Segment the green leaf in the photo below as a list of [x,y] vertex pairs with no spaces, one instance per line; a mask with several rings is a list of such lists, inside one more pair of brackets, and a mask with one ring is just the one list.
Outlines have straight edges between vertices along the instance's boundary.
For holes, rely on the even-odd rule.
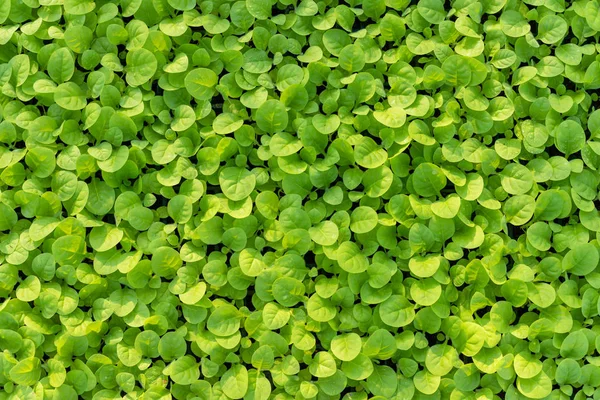
[[322,351],[321,352],[317,352],[315,356],[312,360],[309,365],[309,371],[312,376],[319,378],[325,378],[334,375],[337,370],[336,364],[335,360],[332,355],[326,352]]
[[501,176],[501,183],[504,190],[508,193],[514,195],[522,195],[527,193],[533,185],[534,181],[533,176],[530,170],[520,164],[514,163],[510,163],[503,169]]
[[436,202],[431,205],[431,209],[433,213],[441,218],[449,219],[453,218],[458,214],[461,204],[460,197],[453,195],[447,197],[444,201],[440,201]]
[[74,59],[70,51],[66,48],[61,48],[51,54],[48,63],[48,73],[50,76],[56,83],[61,84],[69,80],[73,76],[75,69]]
[[222,190],[225,195],[228,198],[233,201],[239,201],[248,197],[254,189],[256,184],[256,178],[253,173],[243,168],[235,167],[229,167],[221,170],[219,177],[219,183]]
[[355,359],[360,354],[362,345],[361,340],[359,335],[355,333],[349,333],[345,334],[339,335],[332,339],[331,344],[331,350],[334,356],[339,359],[343,361],[351,361]]
[[382,303],[379,309],[380,319],[386,324],[396,328],[405,326],[411,323],[415,316],[414,305],[409,302],[405,297],[399,295],[395,295],[390,297]]
[[561,40],[566,34],[569,28],[567,23],[564,19],[559,16],[555,15],[546,15],[539,21],[538,32],[538,38],[543,42],[547,44],[552,44],[557,42]]
[[215,92],[214,88],[218,81],[218,77],[212,70],[204,68],[197,68],[190,71],[186,74],[184,79],[185,87],[188,93],[198,100],[208,100],[212,98]]
[[221,379],[221,384],[223,388],[223,392],[231,399],[242,399],[248,390],[248,372],[243,365],[235,365],[224,373]]
[[180,253],[171,247],[164,246],[158,248],[153,252],[152,259],[152,269],[158,276],[167,277],[175,275],[182,264]]
[[235,132],[237,130],[244,124],[244,121],[236,115],[229,113],[224,113],[219,115],[214,119],[213,124],[213,128],[216,133],[223,135]]
[[587,354],[588,350],[588,340],[586,334],[581,330],[577,330],[577,331],[569,333],[560,346],[560,355],[565,358],[568,358],[578,360],[583,358]]
[[14,210],[3,203],[0,203],[0,230],[5,231],[10,230],[16,224],[18,220],[18,216]]
[[425,364],[429,372],[434,375],[441,376],[447,375],[454,368],[454,364],[458,358],[458,354],[454,348],[447,345],[434,345],[428,349],[425,361]]
[[367,387],[371,393],[377,396],[381,396],[385,398],[389,398],[396,392],[398,381],[397,376],[393,369],[388,366],[376,366],[374,369],[372,374],[367,378]]
[[366,61],[362,50],[360,46],[353,44],[349,44],[342,49],[339,55],[339,63],[340,67],[349,72],[357,72],[362,70],[365,65]]
[[211,313],[207,321],[207,327],[209,331],[218,336],[230,336],[238,330],[240,322],[240,317],[239,312],[235,307],[228,305],[221,305],[216,310]]
[[366,271],[368,265],[368,261],[366,257],[362,254],[360,250],[356,244],[352,242],[348,241],[341,243],[337,250],[338,263],[340,267],[345,271],[351,273],[360,273]]
[[184,356],[172,362],[165,368],[164,373],[170,377],[176,384],[183,385],[189,385],[197,381],[200,375],[199,367],[194,357],[188,356]]
[[443,21],[446,15],[443,2],[438,0],[420,0],[417,5],[417,9],[420,15],[428,22],[432,24],[438,24]]
[[126,59],[126,79],[128,84],[132,86],[139,86],[150,80],[157,70],[158,63],[154,55],[147,49],[140,48],[128,52]]
[[399,128],[403,126],[406,120],[406,113],[403,108],[397,107],[392,107],[381,111],[374,111],[373,115],[377,121],[384,125],[388,127],[395,128]]
[[600,260],[600,256],[596,247],[591,244],[584,244],[576,247],[569,251],[565,256],[562,262],[563,269],[573,274],[582,276],[590,273],[596,269]]
[[377,214],[372,208],[368,207],[358,207],[354,209],[351,215],[350,229],[356,233],[366,233],[371,231],[377,226],[378,218]]
[[431,395],[437,391],[441,380],[439,376],[433,375],[426,371],[418,371],[413,378],[413,382],[416,389],[420,392],[426,395]]
[[255,18],[259,20],[265,20],[271,17],[271,11],[272,5],[271,1],[267,0],[247,0],[245,3],[248,13]]
[[440,192],[446,185],[447,181],[446,177],[440,168],[430,163],[422,163],[417,167],[412,175],[412,180],[414,189],[419,196],[428,197],[433,196],[440,193]]
[[562,122],[556,127],[555,136],[555,141],[557,149],[568,156],[581,150],[585,143],[585,134],[581,125],[572,120],[567,120]]
[[59,238],[52,244],[52,254],[57,263],[62,266],[65,265],[76,265],[83,259],[86,252],[86,247],[84,239],[82,237],[73,235],[67,235]]
[[256,112],[255,119],[258,127],[265,132],[270,133],[275,133],[283,131],[288,126],[288,115],[284,105],[280,101],[274,100],[268,100],[260,106]]
[[555,378],[558,384],[562,385],[571,384],[578,382],[582,375],[582,372],[580,366],[577,361],[567,358],[560,361],[556,370]]
[[552,381],[544,372],[540,372],[536,377],[529,379],[517,378],[517,387],[520,393],[530,398],[535,399],[542,399],[549,395],[552,391]]
[[515,356],[513,363],[514,369],[518,377],[525,379],[530,379],[538,375],[542,370],[542,362],[529,352],[521,352]]
[[61,83],[55,90],[54,93],[54,101],[61,107],[67,110],[75,111],[83,109],[87,104],[85,92],[76,84],[72,82]]
[[12,367],[8,372],[9,377],[11,381],[18,385],[28,386],[32,386],[39,381],[41,374],[42,369],[41,366],[40,359],[34,357],[30,357],[22,360]]
[[24,302],[28,302],[36,300],[40,296],[41,285],[40,280],[35,276],[29,276],[20,284],[16,291],[16,295],[18,299]]

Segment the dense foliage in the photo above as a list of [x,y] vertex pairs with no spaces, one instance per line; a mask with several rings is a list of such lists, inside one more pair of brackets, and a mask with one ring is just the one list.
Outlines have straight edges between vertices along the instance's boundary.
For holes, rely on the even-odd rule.
[[416,0],[1,0],[0,17],[0,399],[35,399],[366,400],[449,399],[453,400],[600,399],[600,215],[597,208],[600,173],[600,111],[596,109],[600,84],[600,5],[598,0]]

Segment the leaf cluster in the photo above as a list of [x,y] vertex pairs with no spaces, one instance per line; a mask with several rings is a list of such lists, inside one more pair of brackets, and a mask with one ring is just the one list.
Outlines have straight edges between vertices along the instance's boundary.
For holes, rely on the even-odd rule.
[[600,399],[600,214],[598,209],[600,174],[600,44],[600,4],[598,0],[324,0],[0,0],[0,399],[365,400],[449,399],[453,400]]

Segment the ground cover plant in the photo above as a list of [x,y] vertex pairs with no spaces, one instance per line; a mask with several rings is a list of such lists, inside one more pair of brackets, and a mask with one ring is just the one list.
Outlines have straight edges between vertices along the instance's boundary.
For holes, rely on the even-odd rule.
[[600,286],[599,251],[600,113],[597,109],[600,84],[600,3],[596,0],[417,0],[205,0],[1,0],[0,11],[0,399],[33,399],[368,400],[449,399],[453,400],[600,399]]

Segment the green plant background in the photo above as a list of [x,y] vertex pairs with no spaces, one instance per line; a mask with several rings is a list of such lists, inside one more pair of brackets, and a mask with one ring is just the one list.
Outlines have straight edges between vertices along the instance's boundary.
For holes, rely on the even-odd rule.
[[600,85],[600,5],[598,0],[348,0],[119,0],[1,0],[0,5],[0,399],[366,400],[448,399],[453,400],[600,399],[599,258],[600,111],[596,110]]

